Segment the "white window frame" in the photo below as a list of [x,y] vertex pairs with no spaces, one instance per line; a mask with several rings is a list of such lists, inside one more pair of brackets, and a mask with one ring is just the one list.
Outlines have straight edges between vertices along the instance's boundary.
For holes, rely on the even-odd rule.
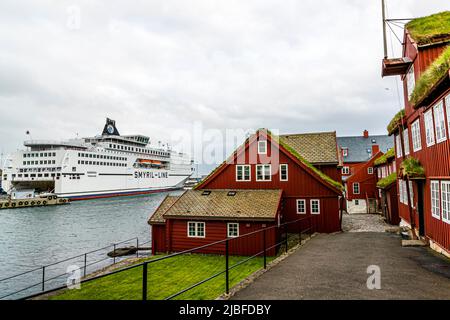
[[403,132],[403,137],[404,149],[405,155],[409,155],[410,154],[409,139],[409,132],[408,128],[405,128]]
[[[258,150],[257,151],[259,155],[267,154],[267,140],[258,140],[257,147]],[[264,151],[262,151],[262,146],[264,146]]]
[[[311,199],[310,202],[310,207],[311,215],[320,215],[320,199]],[[317,202],[317,210],[318,210],[317,212],[313,212],[313,207],[314,209],[313,203],[316,202]]]
[[373,167],[368,167],[367,170],[368,174],[373,175]]
[[414,68],[414,64],[412,64],[408,71],[406,75],[406,81],[408,97],[408,101],[410,99],[412,94],[415,87],[415,77]]
[[[187,234],[188,238],[206,238],[206,224],[205,222],[189,221],[188,220],[187,227]],[[203,236],[199,236],[199,230],[198,226],[200,225],[203,225]],[[193,224],[194,224],[194,235],[191,235],[190,232],[190,225]]]
[[431,196],[430,194],[431,204],[431,211],[432,217],[433,217],[439,220],[441,219],[440,198],[440,182],[437,180],[431,180],[430,183],[430,190]]
[[347,175],[351,174],[350,173],[350,168],[348,166],[344,166],[342,169],[342,174]]
[[412,123],[411,128],[412,141],[413,147],[413,151],[416,152],[421,150],[422,148],[421,138],[420,125],[420,120],[418,119]]
[[[360,194],[360,186],[359,182],[354,182],[352,185],[352,190],[353,194]],[[355,192],[355,186],[358,186],[358,192]]]
[[342,148],[342,155],[343,157],[347,157],[348,155],[348,148]]
[[434,126],[433,113],[432,109],[431,109],[424,113],[424,119],[426,138],[426,143],[427,147],[433,146],[435,143],[435,137]]
[[[271,164],[270,166],[270,164],[258,164],[260,165],[256,165],[256,181],[263,182],[268,182],[272,180]],[[269,169],[269,179],[265,179],[265,168],[268,167]],[[262,179],[258,179],[258,169],[261,168],[262,168]]]
[[401,142],[401,136],[402,135],[398,134],[395,136],[396,146],[396,154],[397,158],[399,158],[403,156]]
[[[232,222],[234,223],[227,223],[227,237],[230,238],[234,238],[239,237],[239,223],[238,223]],[[236,230],[237,234],[235,235],[236,234],[231,235],[230,232],[230,227],[232,226],[236,226]]]
[[[288,181],[288,164],[280,164],[280,168],[279,168],[280,170],[279,171],[280,181]],[[284,179],[283,180],[282,169],[284,166],[286,173],[286,178]]]
[[[236,165],[236,182],[247,182],[251,181],[251,165]],[[242,178],[240,181],[239,178],[238,171],[238,167],[241,168],[242,172]],[[245,169],[248,168],[249,173],[248,178],[249,179],[245,179]]]
[[442,221],[446,222],[446,223],[450,224],[450,181],[441,181],[441,209]]
[[409,197],[410,196],[409,200],[412,208],[415,208],[414,199],[414,193],[413,182],[411,181],[409,181],[409,189],[410,193]]
[[443,103],[442,101],[441,101],[434,106],[433,107],[434,117],[434,121],[436,136],[436,143],[444,142],[447,138],[447,134],[445,124],[444,108]]
[[[304,199],[297,199],[296,202],[296,210],[297,214],[306,214],[306,200]],[[299,211],[299,203],[303,203],[303,211]]]
[[[445,106],[447,117],[447,124],[449,129],[450,127],[450,94],[446,96],[444,100],[445,100]],[[449,135],[449,140],[450,138],[450,133]]]

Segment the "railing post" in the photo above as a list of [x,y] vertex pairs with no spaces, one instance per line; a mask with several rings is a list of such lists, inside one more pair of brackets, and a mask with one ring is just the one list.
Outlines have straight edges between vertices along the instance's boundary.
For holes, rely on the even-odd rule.
[[42,291],[45,291],[45,268],[47,267],[43,266],[42,269]]
[[84,256],[84,277],[86,277],[87,272],[86,268],[87,270],[87,253],[85,253]]
[[116,244],[113,244],[113,264],[117,263],[116,262],[115,252],[116,250]]
[[147,263],[144,263],[143,266],[143,273],[142,277],[143,281],[142,286],[142,300],[147,300]]
[[226,259],[226,294],[230,293],[229,292],[229,240],[227,239],[225,243]]
[[263,232],[263,241],[264,253],[263,257],[264,263],[264,269],[268,268],[267,267],[267,257],[266,246],[267,248],[266,239],[266,231],[268,230],[264,229]]
[[140,239],[136,238],[136,256],[138,259],[139,255],[139,240]]
[[288,237],[287,226],[285,223],[285,243],[286,249],[285,251],[287,254],[288,250]]

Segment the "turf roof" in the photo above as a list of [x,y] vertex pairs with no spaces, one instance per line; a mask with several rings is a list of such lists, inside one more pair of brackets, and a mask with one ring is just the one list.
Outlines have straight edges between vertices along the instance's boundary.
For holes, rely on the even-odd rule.
[[406,24],[406,28],[409,32],[410,36],[415,40],[418,45],[425,45],[434,43],[444,41],[450,40],[450,11],[446,11],[428,16],[415,19]]
[[392,173],[386,177],[378,181],[377,186],[378,188],[385,189],[394,183],[397,179],[397,174],[394,172]]
[[396,114],[390,122],[387,127],[387,132],[388,130],[389,135],[392,135],[397,129],[400,123],[400,121],[405,115],[405,109],[402,109]]
[[388,160],[395,157],[395,153],[394,148],[391,148],[384,154],[380,157],[375,160],[374,163],[375,166],[381,165],[387,163]]

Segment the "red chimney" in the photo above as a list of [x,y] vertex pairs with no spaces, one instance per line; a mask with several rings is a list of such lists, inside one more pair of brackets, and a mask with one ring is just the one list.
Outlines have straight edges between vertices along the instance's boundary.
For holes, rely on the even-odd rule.
[[368,138],[369,137],[369,133],[368,130],[364,130],[363,134],[364,138]]
[[380,151],[379,145],[375,144],[373,145],[372,146],[372,155],[374,155]]

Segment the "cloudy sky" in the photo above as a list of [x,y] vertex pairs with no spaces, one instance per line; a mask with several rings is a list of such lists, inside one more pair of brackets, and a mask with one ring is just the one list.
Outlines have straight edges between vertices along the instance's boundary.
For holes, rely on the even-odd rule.
[[[0,148],[3,154],[20,148],[28,129],[34,139],[70,138],[100,134],[106,116],[115,119],[121,133],[140,133],[148,135],[154,140],[169,140],[175,130],[183,129],[189,134],[195,124],[212,129],[269,127],[284,133],[337,130],[338,135],[359,135],[365,128],[374,134],[384,134],[386,125],[399,106],[394,78],[380,79],[380,65],[382,56],[381,9],[380,1],[342,0],[277,0],[177,1],[168,0],[130,1],[44,1],[1,0],[0,5]],[[387,0],[389,18],[417,17],[448,9],[448,0]],[[400,46],[394,37],[393,46]]]

